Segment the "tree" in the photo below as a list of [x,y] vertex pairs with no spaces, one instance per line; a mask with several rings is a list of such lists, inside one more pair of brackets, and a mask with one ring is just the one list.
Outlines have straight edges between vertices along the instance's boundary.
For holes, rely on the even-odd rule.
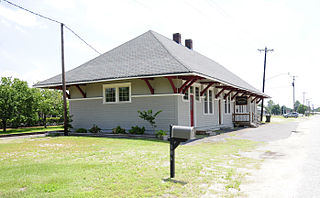
[[12,77],[3,77],[1,78],[0,87],[0,118],[2,122],[3,131],[6,132],[6,131],[8,120],[13,119],[17,112],[17,108],[16,91],[12,86],[13,82],[14,83],[11,78]]
[[280,106],[278,103],[277,105],[273,105],[271,108],[271,113],[275,115],[277,115],[281,114],[281,111]]
[[11,86],[13,89],[15,94],[14,96],[16,108],[15,116],[11,119],[11,126],[14,127],[18,127],[22,125],[31,125],[36,114],[35,107],[34,109],[35,104],[35,100],[34,96],[33,91],[32,89],[28,87],[28,85],[26,81],[22,81],[16,78],[15,78]]
[[38,89],[34,92],[37,96],[37,100],[38,106],[37,110],[45,128],[47,127],[47,117],[53,115],[58,117],[62,117],[63,109],[63,104],[62,95],[61,91],[56,90],[42,89]]
[[270,99],[267,103],[267,107],[265,107],[267,113],[270,113],[268,114],[272,113],[272,107],[276,104],[271,100]]
[[297,110],[301,103],[297,100],[294,105],[294,111],[297,112]]
[[300,104],[297,109],[297,112],[302,114],[306,114],[304,113],[308,110],[308,106],[301,104]]
[[282,107],[281,105],[281,114],[286,114],[287,112],[287,108],[284,104]]

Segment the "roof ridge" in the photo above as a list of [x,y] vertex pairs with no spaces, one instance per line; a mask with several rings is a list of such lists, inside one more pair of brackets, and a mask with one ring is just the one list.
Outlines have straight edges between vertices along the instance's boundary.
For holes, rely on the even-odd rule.
[[168,53],[170,55],[179,63],[184,67],[190,72],[192,72],[192,69],[184,64],[183,64],[181,60],[180,60],[169,51],[162,42],[158,39],[154,33],[156,33],[173,42],[172,40],[154,31],[150,30],[149,31],[152,35],[161,45]]

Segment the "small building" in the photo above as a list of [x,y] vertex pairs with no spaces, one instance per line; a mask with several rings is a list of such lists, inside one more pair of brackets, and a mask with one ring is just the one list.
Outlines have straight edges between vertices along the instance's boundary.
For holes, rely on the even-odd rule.
[[[157,129],[168,130],[170,124],[192,126],[199,130],[213,130],[225,127],[231,127],[237,123],[249,125],[258,122],[257,105],[262,98],[268,98],[268,96],[258,90],[221,65],[193,50],[193,43],[191,39],[185,40],[185,46],[181,42],[181,37],[179,33],[173,34],[173,40],[163,36],[153,31],[149,31],[89,61],[67,72],[66,77],[67,92],[74,128],[91,128],[94,123],[105,131],[110,131],[118,125],[128,130],[133,126],[146,126],[147,132],[151,132],[151,127],[143,120],[139,116],[137,111],[150,110],[156,111],[163,110],[156,119]],[[43,88],[62,89],[61,74],[35,84],[34,87]]]

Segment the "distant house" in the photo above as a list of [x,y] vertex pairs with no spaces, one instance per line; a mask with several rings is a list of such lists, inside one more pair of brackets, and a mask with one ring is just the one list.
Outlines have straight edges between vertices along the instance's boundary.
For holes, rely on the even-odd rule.
[[[263,98],[267,98],[267,96],[216,62],[200,54],[192,49],[192,39],[185,40],[185,46],[181,44],[181,35],[177,33],[173,35],[173,41],[153,31],[149,31],[65,73],[70,107],[70,113],[73,117],[73,128],[90,128],[94,123],[107,132],[119,125],[124,128],[128,129],[135,125],[144,126],[150,131],[149,125],[138,117],[137,111],[151,109],[155,111],[162,110],[157,119],[157,129],[168,130],[170,124],[194,126],[199,130],[212,130],[224,127],[232,127],[234,123],[245,123],[249,124],[257,122],[257,103]],[[44,88],[61,89],[61,74],[33,85],[35,87]],[[235,101],[238,96],[242,96],[248,102],[238,106]]]

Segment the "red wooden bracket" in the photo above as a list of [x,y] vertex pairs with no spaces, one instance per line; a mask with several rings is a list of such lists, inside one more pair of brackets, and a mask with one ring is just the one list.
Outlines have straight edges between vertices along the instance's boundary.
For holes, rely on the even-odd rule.
[[220,95],[225,89],[226,88],[222,88],[222,90],[216,94],[215,98],[218,98]]
[[204,96],[202,95],[214,84],[218,82],[210,82],[205,89],[204,89],[200,92],[200,96]]
[[151,85],[149,81],[150,80],[151,80],[153,79],[145,78],[143,79],[141,79],[145,81],[149,89],[151,94],[154,94],[154,90]]
[[228,86],[217,86],[214,88],[224,88],[226,90],[230,90],[235,88]]
[[75,87],[79,90],[83,97],[84,98],[86,98],[86,93],[81,89],[79,85],[75,85]]
[[259,100],[258,99],[256,103],[258,104],[262,99],[261,97]]
[[241,96],[243,96],[247,94],[246,90]]
[[181,93],[185,86],[189,83],[191,83],[189,82],[193,80],[191,79],[190,79],[186,81],[185,82],[178,90],[178,93]]
[[177,93],[177,89],[174,84],[172,79],[175,77],[169,76],[165,78],[169,79],[168,80],[173,90],[173,93]]
[[236,94],[231,97],[231,101],[232,100],[241,92],[237,91]]
[[258,96],[257,96],[251,100],[251,103],[255,102],[253,101],[256,100]]
[[193,79],[192,79],[190,83],[183,89],[182,93],[185,94],[185,93],[191,85],[197,81],[199,79],[197,78]]
[[225,99],[230,95],[233,90],[231,90],[224,96],[224,100]]

